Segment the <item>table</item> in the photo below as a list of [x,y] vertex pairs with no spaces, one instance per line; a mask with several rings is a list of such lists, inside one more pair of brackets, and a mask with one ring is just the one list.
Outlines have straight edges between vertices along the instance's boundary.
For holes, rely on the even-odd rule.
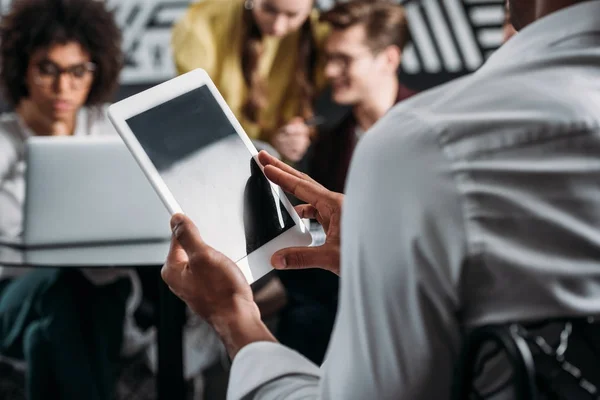
[[[155,242],[139,242],[99,245],[80,245],[24,249],[0,243],[0,265],[15,267],[92,268],[138,268],[142,267],[155,268],[162,266],[167,255],[169,243],[164,241]],[[185,305],[171,293],[167,286],[161,280],[160,285],[158,326],[157,327],[158,355],[157,389],[159,399],[184,399],[186,394],[183,373],[183,327],[185,320]]]

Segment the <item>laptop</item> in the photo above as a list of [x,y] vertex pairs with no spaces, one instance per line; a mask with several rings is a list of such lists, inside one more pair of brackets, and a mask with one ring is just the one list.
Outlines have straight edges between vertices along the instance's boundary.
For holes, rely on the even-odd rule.
[[31,137],[26,144],[26,196],[24,206],[23,231],[21,237],[9,244],[25,247],[38,247],[169,240],[171,234],[169,226],[170,215],[120,137],[88,137]]

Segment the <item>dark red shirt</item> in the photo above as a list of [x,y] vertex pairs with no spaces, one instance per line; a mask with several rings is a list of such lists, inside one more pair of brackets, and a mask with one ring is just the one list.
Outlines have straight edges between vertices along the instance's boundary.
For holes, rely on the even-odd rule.
[[[322,362],[328,345],[337,310],[339,278],[331,272],[318,269],[307,269],[294,271],[279,271],[279,276],[287,291],[289,302],[281,313],[278,329],[278,338],[283,344],[296,350],[318,364]],[[351,158],[358,140],[356,134],[357,122],[351,112],[334,129],[322,132],[313,147],[312,159],[308,165],[308,171],[311,176],[330,190],[343,192]],[[397,102],[412,96],[415,92],[400,84],[397,98]]]
[[[337,126],[330,130],[320,133],[314,144],[312,158],[309,164],[308,173],[311,177],[323,185],[330,190],[337,192],[343,192],[351,158],[357,143],[356,131],[358,126],[354,115],[351,111]],[[396,103],[406,99],[417,93],[399,83],[399,88]]]

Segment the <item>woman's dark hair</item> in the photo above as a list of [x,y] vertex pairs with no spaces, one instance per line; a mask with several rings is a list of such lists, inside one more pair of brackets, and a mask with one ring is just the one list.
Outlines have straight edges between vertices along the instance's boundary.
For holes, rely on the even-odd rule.
[[77,42],[90,54],[91,59],[96,65],[93,83],[86,104],[93,105],[109,101],[118,84],[118,79],[123,63],[123,57],[121,49],[121,33],[113,17],[113,13],[107,10],[104,1],[94,0],[15,0],[9,12],[0,19],[0,83],[6,100],[14,107],[24,98],[28,96],[28,89],[26,83],[26,75],[31,55],[39,49],[45,49],[57,44],[65,44],[69,42]]
[[[245,117],[252,122],[258,122],[258,111],[267,104],[267,83],[260,76],[258,70],[259,60],[263,50],[262,39],[262,34],[256,22],[251,9],[245,9],[243,24],[246,31],[242,41],[242,71],[248,90],[248,96],[242,110]],[[300,89],[300,108],[297,115],[306,119],[313,116],[313,103],[315,92],[315,75],[314,71],[317,59],[317,52],[310,15],[300,28],[300,37],[298,51],[298,61],[296,70],[294,74],[296,86]]]

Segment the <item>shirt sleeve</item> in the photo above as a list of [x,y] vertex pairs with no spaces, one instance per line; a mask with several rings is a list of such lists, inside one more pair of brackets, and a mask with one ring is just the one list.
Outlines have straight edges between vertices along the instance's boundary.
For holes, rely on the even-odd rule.
[[6,180],[17,157],[15,149],[15,141],[10,133],[0,132],[0,185]]
[[171,44],[175,64],[178,74],[182,74],[197,68],[202,68],[208,72],[209,76],[213,76],[215,65],[215,41],[210,28],[209,17],[201,14],[202,9],[196,5],[191,7],[182,19],[176,23],[172,31]]
[[23,167],[18,162],[18,156],[16,148],[18,139],[10,133],[2,132],[0,134],[0,236],[15,236],[21,233],[22,227],[22,200],[24,189],[24,184],[22,176],[23,172],[18,170]]
[[393,110],[368,133],[358,146],[350,171],[342,221],[342,253],[340,307],[325,363],[320,369],[296,353],[277,344],[252,344],[243,349],[234,360],[229,386],[229,399],[440,399],[449,397],[454,365],[460,349],[458,281],[466,255],[466,237],[460,198],[453,169],[439,146],[436,131],[413,114]]

